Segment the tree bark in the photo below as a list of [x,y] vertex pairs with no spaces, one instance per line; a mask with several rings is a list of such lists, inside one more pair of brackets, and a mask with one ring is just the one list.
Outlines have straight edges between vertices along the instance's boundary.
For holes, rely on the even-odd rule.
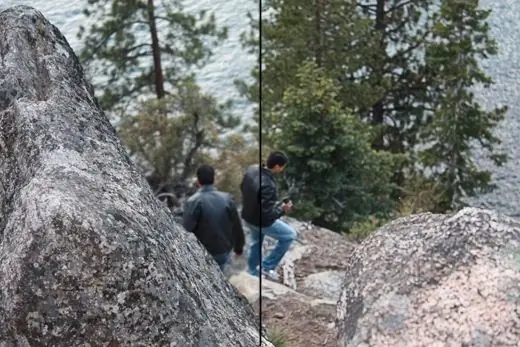
[[322,48],[321,39],[322,35],[321,20],[321,0],[316,0],[315,3],[315,57],[316,63],[320,68],[322,65]]
[[153,60],[154,64],[155,90],[157,99],[162,99],[165,95],[164,84],[164,80],[162,67],[161,60],[161,55],[159,41],[157,32],[156,21],[154,11],[154,0],[148,0],[148,8],[149,24],[152,43]]
[[[377,0],[376,7],[375,29],[380,35],[380,49],[378,54],[386,54],[385,33],[386,26],[385,22],[385,0]],[[381,99],[372,106],[372,123],[375,125],[382,126],[384,122],[384,108],[383,99]],[[380,128],[377,136],[373,143],[373,148],[380,150],[384,148],[384,130]],[[383,79],[384,69],[383,63],[381,63],[376,72],[377,77],[381,80]],[[375,61],[380,61],[380,57],[376,57]]]

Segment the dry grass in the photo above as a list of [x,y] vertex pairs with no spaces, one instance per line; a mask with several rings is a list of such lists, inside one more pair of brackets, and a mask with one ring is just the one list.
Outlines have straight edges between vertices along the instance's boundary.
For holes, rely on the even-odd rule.
[[434,211],[442,198],[443,194],[442,189],[439,183],[426,180],[422,178],[414,178],[408,182],[406,186],[403,190],[406,195],[400,199],[396,212],[393,218],[383,219],[379,219],[374,217],[370,217],[366,220],[362,222],[356,223],[346,235],[349,240],[354,241],[360,241],[366,237],[371,233],[393,219],[428,212]]
[[283,329],[278,329],[274,328],[269,330],[268,336],[268,340],[275,346],[273,347],[287,347],[286,344],[287,339],[285,330]]
[[400,200],[398,207],[398,217],[411,216],[409,215],[423,213],[435,210],[442,198],[443,193],[441,185],[437,182],[429,181],[421,178],[417,178],[410,181],[405,188],[406,196]]

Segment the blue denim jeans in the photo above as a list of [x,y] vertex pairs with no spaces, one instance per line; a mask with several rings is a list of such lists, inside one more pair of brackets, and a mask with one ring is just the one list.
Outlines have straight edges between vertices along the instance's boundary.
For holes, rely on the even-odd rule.
[[295,239],[297,235],[295,230],[290,225],[279,219],[271,225],[272,226],[260,228],[247,223],[247,225],[251,231],[251,238],[248,257],[248,272],[253,275],[258,275],[257,267],[260,265],[261,251],[262,244],[265,236],[266,235],[278,241],[274,249],[266,257],[262,259],[262,269],[266,271],[275,270]]
[[224,270],[225,267],[228,263],[230,259],[231,254],[229,252],[225,253],[212,255],[215,260],[218,264],[221,270]]

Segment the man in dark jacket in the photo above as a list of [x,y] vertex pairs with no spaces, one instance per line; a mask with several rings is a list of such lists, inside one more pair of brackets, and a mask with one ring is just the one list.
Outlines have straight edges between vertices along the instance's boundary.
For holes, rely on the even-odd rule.
[[[288,162],[288,158],[284,153],[277,151],[270,154],[267,160],[266,166],[253,165],[246,170],[241,186],[243,200],[242,217],[247,224],[251,231],[251,240],[248,259],[248,270],[251,275],[259,276],[259,264],[263,275],[273,280],[279,280],[275,270],[296,237],[296,232],[291,226],[279,219],[292,208],[292,201],[279,202],[277,196],[277,189],[274,175],[282,173]],[[261,252],[263,240],[266,234],[278,241],[274,249],[261,261]]]
[[242,254],[245,240],[241,221],[235,204],[231,196],[227,193],[219,191],[214,187],[215,173],[214,168],[208,165],[203,165],[197,169],[197,183],[200,188],[197,193],[190,197],[185,204],[183,216],[183,224],[186,230],[195,234],[197,238],[218,263],[222,270],[229,260],[232,249],[237,257]]

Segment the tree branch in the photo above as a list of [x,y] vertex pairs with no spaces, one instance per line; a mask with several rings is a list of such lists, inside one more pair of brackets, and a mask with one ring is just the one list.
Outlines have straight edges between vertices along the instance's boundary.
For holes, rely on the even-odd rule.
[[370,5],[361,4],[360,2],[357,2],[356,5],[361,8],[364,13],[366,14],[371,13],[375,13],[376,11],[376,4]]
[[144,24],[149,25],[149,23],[145,21],[137,20],[129,22],[124,22],[119,26],[114,29],[109,33],[106,36],[102,37],[98,44],[95,45],[91,50],[92,53],[83,59],[82,63],[87,64],[96,54],[98,50],[99,50],[108,43],[108,42],[115,33],[123,29],[128,26],[130,26],[134,24]]
[[403,7],[405,7],[412,4],[414,2],[412,1],[406,1],[402,3],[394,6],[385,11],[385,14],[388,14],[399,9]]
[[197,129],[200,121],[200,116],[196,110],[193,114],[193,121],[194,137],[195,139],[193,147],[189,150],[186,156],[184,161],[183,172],[181,177],[183,181],[187,179],[190,170],[192,165],[193,159],[199,148],[203,145],[204,141],[204,129]]

